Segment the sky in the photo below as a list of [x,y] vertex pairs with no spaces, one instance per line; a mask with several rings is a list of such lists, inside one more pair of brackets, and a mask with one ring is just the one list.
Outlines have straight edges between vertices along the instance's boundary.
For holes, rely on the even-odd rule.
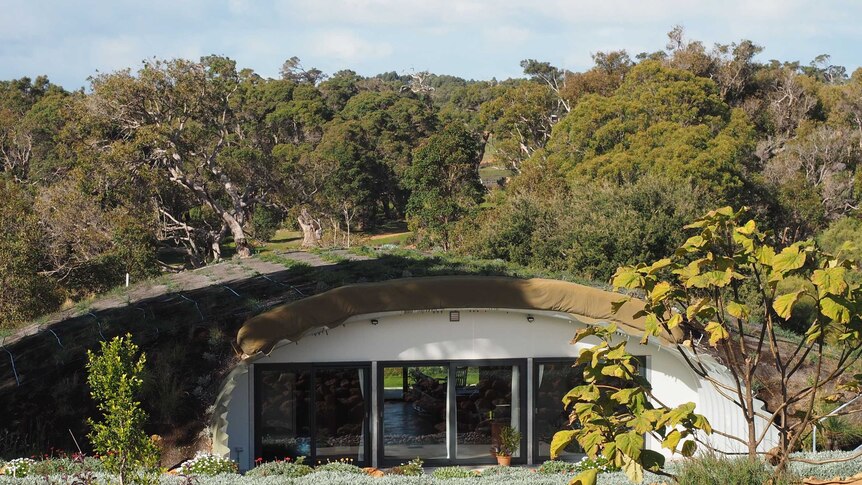
[[0,0],[0,80],[45,74],[69,90],[87,86],[90,75],[127,68],[137,69],[145,58],[196,58],[211,54],[225,55],[267,77],[276,77],[284,60],[297,55],[305,68],[316,67],[329,74],[347,68],[366,76],[393,70],[402,74],[423,70],[473,79],[507,78],[521,76],[520,60],[533,57],[575,71],[591,67],[591,53],[625,48],[631,55],[664,49],[667,31],[681,24],[689,37],[709,45],[749,39],[766,48],[759,59],[799,60],[806,64],[819,54],[831,54],[833,64],[846,66],[850,73],[862,63],[862,0],[590,0],[135,0]]

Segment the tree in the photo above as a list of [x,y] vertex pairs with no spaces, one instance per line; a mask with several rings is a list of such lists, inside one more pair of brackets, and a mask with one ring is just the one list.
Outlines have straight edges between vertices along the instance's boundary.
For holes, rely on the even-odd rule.
[[0,328],[13,328],[43,313],[54,310],[62,301],[62,295],[54,280],[44,273],[51,267],[45,251],[44,236],[37,215],[33,212],[33,198],[18,184],[0,174],[0,260]]
[[158,463],[158,449],[156,443],[148,437],[143,428],[147,418],[146,412],[142,410],[137,398],[143,383],[142,378],[146,357],[131,340],[131,334],[124,337],[114,337],[111,341],[101,342],[99,355],[88,350],[87,379],[93,397],[102,416],[102,421],[88,420],[93,430],[89,436],[95,451],[99,453],[107,470],[118,475],[121,485],[128,483],[133,474],[141,469],[154,469]]
[[[242,80],[232,60],[211,56],[194,63],[186,60],[146,61],[136,77],[125,71],[97,76],[92,82],[91,111],[111,127],[115,135],[106,148],[133,172],[146,168],[155,170],[163,179],[180,188],[206,210],[212,212],[219,221],[218,226],[206,231],[210,254],[215,261],[221,259],[221,245],[227,235],[231,236],[241,257],[248,257],[252,251],[244,229],[254,209],[266,195],[271,183],[271,145],[274,140],[267,133],[267,139],[250,136],[258,132],[248,129],[250,123],[243,116],[252,114],[233,103],[241,93]],[[168,207],[159,207],[164,216],[190,232],[201,230],[186,222],[183,214],[171,213]]]
[[[612,279],[614,287],[644,292],[645,342],[650,336],[667,335],[682,330],[685,335],[674,339],[677,350],[692,370],[738,407],[746,423],[747,435],[742,437],[714,429],[715,433],[745,446],[752,460],[760,454],[769,428],[778,432],[778,444],[769,455],[781,473],[793,459],[792,454],[822,416],[818,411],[817,401],[836,402],[844,389],[858,392],[861,387],[858,378],[846,375],[862,355],[862,317],[858,310],[862,297],[862,288],[848,277],[856,262],[825,253],[811,241],[798,242],[782,248],[774,247],[770,233],[761,232],[753,219],[746,219],[746,211],[725,207],[710,212],[685,227],[695,232],[672,256],[647,264],[620,267]],[[803,303],[816,309],[804,335],[791,344],[781,342],[776,335]],[[703,362],[703,354],[713,354],[723,362],[731,376],[729,383],[715,377]],[[762,410],[757,402],[756,380],[761,380],[775,393],[774,408],[768,411]],[[799,383],[801,370],[811,373],[806,383]],[[792,278],[801,278],[805,284],[794,286]],[[709,343],[700,344],[698,335],[705,336]]]
[[477,137],[458,125],[449,125],[440,132],[432,136],[414,152],[413,163],[407,174],[407,182],[411,192],[407,209],[408,225],[417,235],[422,243],[431,245],[438,244],[445,250],[449,250],[451,243],[451,233],[454,223],[481,201],[483,190],[478,174],[478,165],[482,155],[482,144]]
[[[595,459],[601,455],[613,466],[621,468],[632,482],[641,483],[644,469],[663,475],[664,456],[657,451],[644,449],[644,434],[650,434],[662,443],[662,447],[689,457],[697,451],[696,434],[699,430],[706,434],[712,434],[712,427],[704,416],[694,413],[695,404],[690,402],[671,408],[665,405],[652,392],[651,384],[639,373],[637,359],[627,351],[625,341],[617,342],[615,324],[605,327],[589,326],[577,332],[571,343],[576,344],[590,337],[598,340],[598,344],[582,349],[575,364],[584,366],[584,384],[571,389],[562,399],[565,409],[570,410],[570,424],[580,423],[580,428],[555,432],[550,448],[551,458],[555,459],[575,439],[591,459]],[[571,483],[583,485],[595,485],[597,472],[593,469],[580,473]]]

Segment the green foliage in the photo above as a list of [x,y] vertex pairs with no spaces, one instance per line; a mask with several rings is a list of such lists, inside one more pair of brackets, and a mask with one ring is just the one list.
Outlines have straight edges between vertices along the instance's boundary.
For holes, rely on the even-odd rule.
[[[563,397],[564,408],[571,409],[570,423],[581,423],[580,428],[557,432],[551,442],[551,458],[555,459],[572,441],[577,440],[590,459],[597,460],[601,455],[611,467],[621,468],[633,482],[640,483],[643,479],[644,470],[660,471],[664,464],[664,456],[656,451],[644,449],[644,434],[650,434],[662,443],[662,447],[685,456],[692,456],[696,450],[695,433],[699,431],[711,435],[712,428],[704,416],[694,413],[695,403],[687,403],[671,408],[663,405],[652,392],[649,382],[639,373],[636,359],[626,350],[626,342],[615,342],[616,325],[612,324],[606,327],[592,326],[579,330],[572,342],[576,344],[589,337],[598,339],[599,343],[582,349],[576,362],[584,367],[584,384],[574,388]],[[596,468],[583,469],[577,478],[586,483],[595,483]]]
[[280,225],[277,214],[274,210],[264,206],[258,206],[252,216],[251,225],[252,223],[254,237],[258,241],[264,242],[268,241],[274,237]]
[[440,467],[434,470],[432,476],[437,479],[453,479],[468,478],[476,476],[475,473],[467,469],[455,466],[449,466],[447,467]]
[[540,465],[537,469],[537,473],[542,474],[550,474],[573,473],[579,471],[578,464],[559,460],[547,460]]
[[198,452],[195,457],[180,464],[180,473],[184,475],[199,475],[212,476],[222,474],[238,473],[238,464],[231,459],[206,453]]
[[300,457],[293,461],[286,460],[263,463],[248,471],[246,475],[252,477],[278,476],[288,478],[298,478],[313,473],[314,469],[309,466],[304,464],[305,457]]
[[102,461],[93,457],[76,456],[72,457],[54,458],[48,458],[37,461],[31,466],[32,475],[46,476],[53,475],[71,475],[92,472],[102,472],[104,469]]
[[321,464],[314,468],[314,473],[323,472],[334,472],[350,474],[364,474],[364,471],[359,467],[345,461],[328,461],[324,464]]
[[501,429],[500,434],[499,441],[495,449],[496,454],[500,456],[511,456],[515,454],[520,446],[522,435],[519,431],[510,426],[505,426]]
[[[822,414],[815,405],[818,399],[837,400],[839,395],[831,394],[833,386],[854,391],[860,388],[857,378],[847,379],[846,373],[859,356],[862,343],[862,317],[857,310],[862,299],[862,288],[848,279],[848,273],[856,268],[855,262],[825,253],[811,241],[796,242],[782,248],[770,245],[770,234],[760,231],[755,220],[746,218],[747,211],[725,207],[710,212],[687,226],[694,234],[671,256],[652,263],[620,267],[613,277],[613,287],[644,292],[646,306],[637,314],[645,317],[646,329],[642,342],[661,335],[694,352],[688,362],[696,371],[701,364],[696,349],[684,332],[693,329],[706,335],[710,345],[718,351],[739,387],[733,394],[737,403],[755,399],[753,376],[759,367],[779,381],[771,385],[779,389],[779,402],[792,404],[808,411],[790,413],[784,406],[772,413],[780,438],[777,456],[778,470],[783,472],[791,453]],[[812,318],[794,351],[782,356],[776,344],[776,328],[793,318],[796,309],[805,301],[813,302]],[[787,387],[809,355],[822,363],[826,345],[838,355],[836,368],[822,373],[818,363],[806,393],[790,392]],[[750,331],[762,342],[773,342],[765,347],[771,359],[750,358],[748,343],[740,337]],[[755,288],[756,298],[751,302],[740,298],[744,284]],[[756,437],[746,442],[752,460],[760,441]],[[742,413],[753,413],[743,408]]]
[[13,477],[25,477],[34,474],[34,469],[36,465],[36,461],[29,458],[18,458],[10,461],[4,465],[4,474],[10,475]]
[[732,458],[707,455],[682,461],[677,470],[677,479],[680,484],[703,485],[726,484],[751,485],[762,485],[768,483],[776,485],[788,485],[798,483],[793,477],[785,475],[776,476],[774,470],[759,459],[739,458]]
[[408,462],[394,467],[388,472],[393,475],[416,476],[424,475],[423,465],[423,461],[418,457]]
[[739,194],[744,184],[744,169],[754,142],[754,131],[744,112],[730,109],[721,98],[714,82],[689,72],[665,66],[656,61],[644,61],[629,71],[620,87],[610,96],[588,95],[583,97],[571,113],[556,126],[547,146],[549,163],[558,165],[579,182],[596,178],[611,180],[633,180],[649,172],[661,174],[675,180],[696,179],[718,193],[734,195]]
[[0,175],[0,225],[3,229],[0,233],[0,328],[15,327],[40,314],[55,309],[61,301],[61,295],[54,280],[40,272],[49,268],[47,256],[42,245],[44,236],[37,217],[32,210],[32,199],[20,186]]
[[158,465],[158,447],[143,430],[148,416],[140,407],[137,397],[143,383],[141,378],[146,360],[145,354],[138,355],[138,347],[131,341],[131,334],[124,337],[116,337],[109,341],[101,343],[101,348],[98,354],[88,350],[87,381],[91,389],[91,395],[103,417],[100,422],[89,420],[92,431],[89,435],[94,449],[100,455],[106,470],[119,476],[122,485],[139,469],[152,469]]
[[614,467],[605,456],[600,455],[593,459],[586,456],[576,463],[567,462],[560,460],[548,460],[541,464],[537,469],[537,473],[544,474],[579,473],[588,470],[596,470],[600,473],[619,471],[619,467]]
[[408,186],[412,191],[408,202],[407,213],[408,225],[417,235],[421,243],[428,245],[440,245],[444,250],[448,250],[451,242],[451,233],[456,222],[480,202],[483,190],[478,175],[478,165],[481,154],[481,146],[476,136],[457,125],[449,125],[440,133],[434,135],[415,151],[413,163],[407,174]]

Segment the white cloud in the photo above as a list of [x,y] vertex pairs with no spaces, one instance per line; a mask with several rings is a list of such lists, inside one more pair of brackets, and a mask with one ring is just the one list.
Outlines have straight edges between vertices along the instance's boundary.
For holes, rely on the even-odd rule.
[[349,31],[335,30],[317,33],[311,43],[313,54],[318,56],[332,58],[336,60],[351,63],[388,58],[393,52],[393,47],[387,42],[375,42],[364,39]]

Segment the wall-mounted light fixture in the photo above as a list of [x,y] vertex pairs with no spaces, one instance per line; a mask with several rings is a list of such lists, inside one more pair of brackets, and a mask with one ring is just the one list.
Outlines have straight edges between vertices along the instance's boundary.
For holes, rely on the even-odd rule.
[[376,325],[380,322],[376,319],[371,319],[371,323],[372,325]]
[[449,321],[452,322],[459,322],[460,320],[460,311],[450,311],[449,314]]
[[531,315],[528,315],[527,317],[527,321],[530,323],[534,322],[535,318]]

